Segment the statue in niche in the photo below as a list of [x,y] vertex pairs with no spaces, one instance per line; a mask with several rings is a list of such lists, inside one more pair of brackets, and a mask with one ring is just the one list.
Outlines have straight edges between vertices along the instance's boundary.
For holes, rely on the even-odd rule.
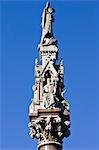
[[54,39],[52,29],[52,22],[54,22],[54,18],[52,14],[52,13],[56,11],[52,8],[50,8],[50,4],[51,3],[47,2],[46,6],[43,11],[42,18],[42,34],[41,41],[39,45],[39,47],[42,45],[48,45],[55,44],[58,42],[56,41],[58,40]]
[[44,87],[44,107],[47,108],[53,108],[53,107],[55,103],[54,96],[56,92],[56,88],[53,84],[53,82],[51,82],[51,78],[47,78],[47,82],[45,86]]

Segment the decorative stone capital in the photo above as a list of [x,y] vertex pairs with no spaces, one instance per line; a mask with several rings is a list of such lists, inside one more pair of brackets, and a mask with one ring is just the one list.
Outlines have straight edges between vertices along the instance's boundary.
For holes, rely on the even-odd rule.
[[[30,135],[32,139],[37,138],[38,140],[38,147],[41,147],[39,146],[44,145],[50,143],[56,143],[58,145],[62,145],[62,140],[64,137],[68,137],[70,133],[69,129],[68,129],[70,125],[69,117],[69,113],[68,113],[64,115],[61,111],[60,109],[49,109],[47,110],[43,109],[39,109],[37,114],[30,114],[30,121],[29,125],[30,131]],[[67,124],[67,119],[65,118],[68,118],[68,122]]]

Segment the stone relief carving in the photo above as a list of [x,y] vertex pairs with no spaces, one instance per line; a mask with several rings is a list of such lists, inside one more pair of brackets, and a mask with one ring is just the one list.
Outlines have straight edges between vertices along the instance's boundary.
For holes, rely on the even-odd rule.
[[38,142],[39,144],[45,142],[50,141],[54,141],[59,142],[59,140],[66,136],[68,136],[68,134],[70,134],[69,130],[67,128],[68,124],[70,124],[69,120],[68,122],[64,122],[64,120],[58,116],[56,118],[51,116],[47,116],[46,119],[44,118],[41,119],[36,122],[37,121],[29,123],[30,133],[29,133],[32,139],[33,138],[37,138],[38,140]]
[[55,102],[54,96],[56,92],[56,88],[55,87],[51,81],[51,79],[49,78],[47,78],[47,82],[45,86],[44,87],[44,107],[47,108],[53,107]]

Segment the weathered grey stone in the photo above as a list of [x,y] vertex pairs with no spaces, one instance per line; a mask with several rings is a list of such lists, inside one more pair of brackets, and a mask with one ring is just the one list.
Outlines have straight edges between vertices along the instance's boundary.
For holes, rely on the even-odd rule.
[[45,8],[44,9],[42,17],[42,34],[41,41],[38,47],[42,61],[42,65],[41,63],[40,65],[36,57],[35,64],[35,84],[32,88],[34,92],[34,96],[31,103],[29,107],[29,114],[30,120],[29,124],[30,132],[30,137],[33,138],[37,138],[38,140],[38,147],[40,147],[49,143],[53,143],[61,146],[62,144],[62,140],[64,137],[68,137],[70,133],[69,129],[70,127],[70,109],[68,101],[63,98],[65,92],[64,87],[64,66],[62,58],[59,64],[57,66],[56,62],[58,53],[58,48],[56,40],[53,35],[52,28],[53,17],[52,14],[54,10],[55,9],[51,8],[49,3],[47,3]]

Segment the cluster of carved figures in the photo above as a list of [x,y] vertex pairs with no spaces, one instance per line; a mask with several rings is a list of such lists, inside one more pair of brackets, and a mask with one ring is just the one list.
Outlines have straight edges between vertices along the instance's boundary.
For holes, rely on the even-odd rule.
[[55,142],[59,142],[59,143],[63,141],[61,140],[65,137],[68,137],[70,133],[71,132],[67,129],[70,127],[70,122],[68,121],[63,121],[65,120],[58,116],[56,117],[48,116],[45,118],[38,118],[36,121],[32,122],[29,123],[30,133],[31,138],[35,138],[35,136],[38,140],[38,144],[39,144],[51,141]]
[[[35,61],[35,85],[33,86],[34,96],[31,103],[29,108],[30,120],[29,125],[31,138],[37,138],[40,145],[41,144],[45,142],[49,142],[52,141],[57,142],[61,144],[64,137],[68,137],[70,133],[69,129],[70,125],[70,120],[69,116],[70,110],[68,101],[65,100],[63,96],[65,91],[64,88],[64,66],[62,58],[59,65],[56,64],[56,62],[58,53],[58,49],[57,42],[53,35],[52,28],[53,17],[52,14],[54,11],[50,6],[48,2],[43,12],[42,21],[42,34],[41,41],[39,45],[39,50],[42,61],[42,64],[39,64],[37,58]],[[50,115],[46,113],[42,115],[38,115],[38,110],[45,111],[43,110],[48,110],[50,111]],[[59,112],[57,115],[53,115],[52,110],[56,110],[56,112],[58,108]],[[35,117],[35,113],[36,115],[38,117]]]

